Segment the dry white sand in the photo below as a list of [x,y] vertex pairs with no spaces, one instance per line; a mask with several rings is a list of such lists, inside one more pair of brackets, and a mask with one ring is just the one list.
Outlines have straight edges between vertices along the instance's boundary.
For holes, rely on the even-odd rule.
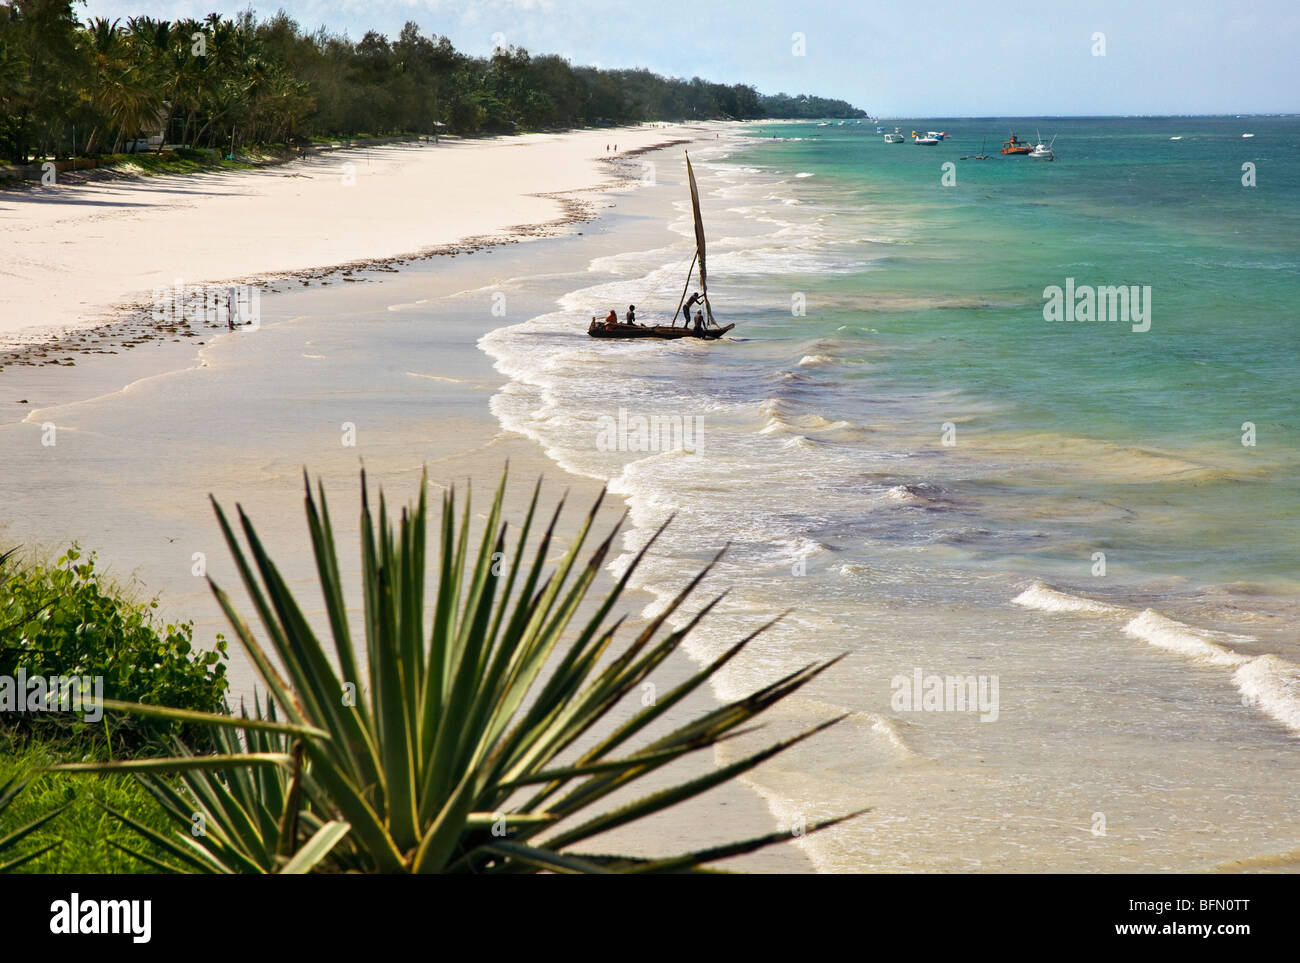
[[498,237],[569,216],[564,195],[588,190],[610,179],[612,169],[603,160],[681,136],[699,136],[700,128],[648,125],[641,127],[416,144],[342,150],[256,172],[227,172],[131,179],[0,193],[0,342],[44,340],[47,334],[104,323],[124,305],[146,302],[152,289],[174,285],[229,282],[360,261],[415,254],[467,238]]

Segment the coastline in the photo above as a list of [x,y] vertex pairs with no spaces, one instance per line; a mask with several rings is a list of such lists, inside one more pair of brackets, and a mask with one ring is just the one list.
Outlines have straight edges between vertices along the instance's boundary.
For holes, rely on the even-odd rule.
[[[0,425],[0,455],[12,461],[8,540],[77,536],[163,595],[166,614],[199,615],[201,638],[225,629],[189,569],[192,552],[206,552],[219,583],[231,587],[204,495],[243,503],[304,600],[314,598],[314,574],[297,562],[306,538],[295,515],[303,465],[325,478],[348,552],[358,460],[398,504],[411,498],[421,465],[430,465],[432,485],[472,479],[480,501],[508,456],[520,488],[544,471],[549,499],[572,487],[575,515],[603,481],[633,514],[624,552],[672,512],[678,516],[634,581],[626,607],[639,615],[726,541],[733,547],[709,582],[732,593],[686,644],[694,665],[780,609],[796,613],[732,663],[713,691],[723,698],[751,690],[784,670],[849,651],[849,661],[768,718],[767,736],[848,713],[843,724],[748,776],[779,823],[873,807],[872,815],[764,858],[809,859],[823,872],[1292,870],[1296,650],[1285,619],[1292,603],[1248,582],[1199,588],[1192,572],[1134,565],[1149,554],[1123,529],[1176,532],[1164,494],[1203,509],[1209,485],[1243,482],[1193,431],[1178,462],[1156,423],[1089,442],[1066,420],[1026,433],[1024,407],[996,398],[997,379],[964,376],[964,391],[935,390],[925,369],[950,352],[998,351],[990,317],[1021,317],[1027,306],[1001,292],[955,304],[947,280],[932,292],[934,254],[959,255],[960,222],[932,239],[914,233],[943,214],[919,204],[906,219],[909,154],[889,154],[870,207],[848,208],[859,175],[824,167],[813,144],[740,152],[724,137],[720,157],[700,142],[690,152],[704,180],[710,256],[724,312],[749,322],[725,352],[694,344],[605,346],[582,336],[586,316],[634,301],[642,318],[676,302],[690,255],[689,212],[677,168],[663,162],[663,181],[623,192],[585,230],[373,272],[370,284],[292,285],[267,299],[261,330],[221,332],[200,350],[199,367],[149,370],[154,347],[111,358],[87,355],[75,379],[136,364],[146,373],[79,406],[40,397],[23,424]],[[1004,702],[996,726],[960,712],[915,717],[891,706],[893,678],[919,669],[1001,680]],[[702,412],[709,422],[707,455],[602,450],[595,429],[601,416],[623,406],[645,412]],[[743,819],[710,800],[683,824],[672,818],[620,848],[663,846],[679,825],[735,839],[773,826],[743,790]],[[1114,568],[1105,584],[1072,576],[1107,533]],[[822,277],[807,321],[770,309]],[[1266,462],[1228,437],[1262,486],[1286,461]],[[962,427],[963,446],[947,451],[930,433],[948,417]],[[22,368],[20,378],[70,379],[60,366]],[[1019,258],[1002,266],[1005,291],[1014,290],[1024,269]],[[1044,457],[1072,480],[1060,488],[1042,475]],[[58,426],[58,449],[41,449],[39,426]],[[1115,831],[1099,836],[1088,828],[1090,814],[1103,813]],[[357,427],[356,447],[339,446],[340,425]],[[1000,347],[1033,372],[1019,343]],[[1123,374],[1132,352],[1106,352]],[[789,503],[791,491],[816,492],[816,502]],[[154,340],[157,350],[193,351],[187,344]]]
[[[492,402],[506,425],[535,438],[568,471],[603,480],[629,499],[639,537],[676,518],[632,583],[661,596],[671,579],[727,541],[732,547],[708,581],[730,595],[687,644],[696,661],[718,656],[741,626],[793,611],[714,680],[720,697],[737,696],[777,671],[848,652],[846,662],[782,705],[782,722],[797,728],[845,714],[842,724],[752,775],[780,821],[872,808],[871,814],[805,844],[816,866],[826,872],[1205,871],[1239,857],[1293,851],[1287,776],[1293,773],[1295,643],[1259,603],[1275,601],[1258,592],[1202,592],[1182,573],[1162,581],[1133,540],[1133,520],[1171,530],[1171,512],[1150,500],[1182,488],[1180,504],[1205,502],[1196,477],[1137,473],[1162,446],[1142,423],[1136,446],[1119,433],[1110,465],[1096,460],[1097,442],[1080,446],[1066,417],[1026,445],[1007,446],[993,429],[1037,424],[1032,399],[995,397],[1005,370],[1036,370],[1020,338],[1036,338],[1031,355],[1083,345],[1125,366],[1131,352],[1035,326],[1036,308],[1022,303],[1023,257],[999,259],[997,280],[978,282],[988,211],[1009,203],[978,186],[961,196],[966,220],[954,220],[944,191],[932,201],[915,197],[917,153],[860,150],[861,139],[845,133],[832,151],[807,128],[780,146],[690,152],[701,186],[717,312],[747,322],[725,352],[645,343],[615,351],[571,339],[573,318],[613,304],[676,303],[687,262],[673,266],[683,248],[647,239],[636,255],[602,257],[555,308],[495,332],[483,343],[514,382]],[[894,680],[918,670],[1001,684],[1003,714],[985,719],[958,710],[922,716],[894,703]],[[1124,630],[1124,621],[1038,611],[1015,603],[1030,575],[1109,602],[1165,614],[1159,645]],[[625,403],[630,417],[694,413],[707,423],[701,444],[592,444],[600,423]],[[1235,634],[1230,643],[1254,667],[1244,676],[1170,657],[1200,639],[1206,625]],[[978,173],[1050,194],[1048,178],[1088,176],[1007,165]],[[1104,583],[1065,579],[1099,546],[1119,560]],[[1223,831],[1208,836],[1191,828],[1210,806]],[[951,418],[963,440],[955,449],[942,444],[937,429]],[[1117,831],[1099,837],[1087,818],[1103,811]],[[1042,475],[1044,459],[1071,480],[1058,489]],[[1036,196],[1019,201],[1032,219],[1045,217]],[[972,374],[965,365],[984,349],[996,354]],[[1073,253],[1044,251],[1042,273]],[[1186,788],[1150,804],[1152,786]],[[1048,364],[1053,390],[1071,382]],[[953,303],[966,282],[980,297]],[[672,228],[686,235],[690,216],[684,210]],[[1224,785],[1251,786],[1249,797],[1224,791]],[[1188,464],[1218,464],[1192,451]]]
[[[12,282],[0,290],[0,364],[54,363],[42,356],[41,344],[64,342],[74,351],[111,338],[118,343],[159,334],[149,322],[150,293],[180,281],[187,285],[264,284],[282,290],[292,283],[323,283],[369,270],[385,270],[430,257],[459,254],[556,233],[595,216],[589,196],[639,175],[618,162],[726,126],[712,125],[658,125],[422,143],[352,147],[251,171],[173,174],[0,193],[0,261]],[[127,332],[113,326],[135,321]]]
[[[151,347],[128,357],[81,354],[75,375],[59,366],[10,367],[0,377],[32,404],[10,409],[19,420],[0,422],[0,449],[15,454],[16,477],[0,481],[11,509],[3,537],[53,548],[61,538],[77,538],[150,594],[161,593],[165,616],[196,619],[196,641],[226,629],[205,588],[188,571],[194,550],[206,553],[213,577],[229,590],[236,581],[204,500],[210,490],[228,507],[237,500],[246,507],[295,588],[314,606],[314,581],[296,508],[303,464],[327,482],[345,557],[353,543],[357,458],[362,457],[369,476],[400,505],[413,497],[421,468],[427,465],[434,495],[441,483],[468,481],[482,499],[509,460],[513,481],[508,512],[518,513],[536,475],[547,477],[542,503],[570,490],[570,503],[559,532],[566,541],[601,485],[557,470],[534,441],[501,429],[486,402],[505,382],[476,340],[502,322],[481,307],[489,288],[508,292],[512,317],[529,315],[528,299],[550,295],[511,281],[537,271],[537,260],[558,271],[583,270],[601,239],[562,229],[541,246],[463,248],[476,257],[436,258],[376,269],[368,285],[293,284],[279,287],[262,303],[269,318],[261,329],[206,336],[195,367],[193,343],[154,339]],[[660,854],[771,832],[775,822],[764,800],[743,785],[727,784],[644,825],[626,827],[599,840],[600,848]],[[797,846],[783,845],[718,866],[760,872],[809,872],[812,867]],[[368,322],[383,302],[385,331],[410,337],[426,355],[418,358],[387,341],[357,344],[353,325]],[[347,394],[387,390],[403,416],[349,415]],[[320,429],[347,415],[359,423],[363,442],[350,451]],[[321,418],[288,414],[313,398],[318,383],[345,413]],[[608,190],[620,183],[596,162],[603,180],[580,189],[593,197],[590,214],[619,205]],[[684,652],[678,652],[655,674],[658,685],[673,685],[697,670]],[[705,774],[715,763],[708,754],[688,757],[662,774],[676,779]],[[88,506],[73,479],[114,479],[112,487]],[[675,721],[717,705],[707,688],[675,710]],[[59,447],[43,452],[33,443],[41,423],[59,424]],[[631,592],[619,607],[635,621],[650,597]],[[602,525],[623,514],[623,499],[610,495],[604,501]],[[245,694],[252,677],[232,663],[232,682]],[[374,348],[374,369],[356,370],[368,348]],[[266,418],[291,424],[270,437]],[[234,408],[251,395],[255,400],[245,418]],[[592,226],[603,237],[617,227],[598,221]],[[639,791],[660,785],[654,773]],[[669,139],[656,127],[652,143]],[[595,591],[611,584],[606,571]]]

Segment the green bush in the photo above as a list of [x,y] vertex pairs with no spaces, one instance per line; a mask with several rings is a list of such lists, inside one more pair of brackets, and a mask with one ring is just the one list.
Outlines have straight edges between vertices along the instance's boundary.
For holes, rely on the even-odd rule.
[[[95,570],[95,554],[83,555],[75,544],[52,564],[37,562],[15,567],[11,556],[0,556],[0,676],[16,677],[21,668],[29,676],[102,676],[104,698],[214,712],[225,710],[227,644],[218,634],[215,650],[194,649],[191,623],[161,625],[155,620],[156,598],[144,603],[127,597]],[[109,748],[135,751],[177,732],[175,724],[154,720],[127,720],[115,715]],[[21,732],[41,727],[46,738],[59,733],[71,738],[87,732],[79,714],[4,712],[0,720],[7,728]]]

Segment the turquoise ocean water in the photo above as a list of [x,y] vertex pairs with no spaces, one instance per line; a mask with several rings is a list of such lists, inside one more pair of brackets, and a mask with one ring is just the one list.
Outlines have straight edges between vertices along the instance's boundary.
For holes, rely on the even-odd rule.
[[[663,247],[609,253],[548,313],[489,334],[481,344],[511,381],[492,403],[504,425],[536,437],[565,468],[607,480],[632,503],[632,548],[671,513],[677,518],[637,582],[662,594],[724,542],[732,546],[712,582],[732,592],[691,652],[705,660],[770,614],[794,612],[725,674],[718,693],[735,696],[811,660],[848,654],[789,710],[796,724],[848,712],[847,721],[753,779],[780,820],[798,821],[872,804],[874,813],[805,846],[825,869],[1203,869],[1235,865],[1292,866],[1300,838],[1295,812],[1300,727],[1298,338],[1300,271],[1300,120],[1292,118],[890,119],[886,128],[948,130],[940,146],[885,145],[871,123],[762,125],[694,153],[710,247],[710,293],[719,319],[738,322],[726,343],[606,343],[581,337],[586,318],[635,301],[643,319],[672,314],[691,254],[681,161],[659,161],[655,188],[677,212]],[[1045,321],[1045,288],[1149,287],[1149,331],[1123,321]],[[915,673],[997,680],[997,716],[899,706],[895,681]],[[690,446],[602,443],[602,417],[692,418]],[[997,153],[1010,130],[1024,139],[1055,136],[1055,163]]]

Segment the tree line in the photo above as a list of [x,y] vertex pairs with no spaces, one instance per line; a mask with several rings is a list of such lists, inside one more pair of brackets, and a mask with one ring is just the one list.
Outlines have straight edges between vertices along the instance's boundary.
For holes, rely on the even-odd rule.
[[409,21],[394,41],[372,30],[356,42],[323,28],[307,33],[283,11],[262,21],[250,10],[228,19],[213,13],[200,20],[163,21],[148,17],[78,20],[73,0],[8,0],[0,5],[0,157],[23,164],[30,158],[118,153],[161,131],[165,143],[190,148],[213,148],[229,153],[248,146],[303,143],[313,137],[431,133],[441,128],[463,135],[653,121],[867,116],[846,102],[815,97],[759,94],[752,86],[663,77],[647,70],[604,70],[513,47],[498,49],[488,58],[459,53],[447,37],[423,34]]

